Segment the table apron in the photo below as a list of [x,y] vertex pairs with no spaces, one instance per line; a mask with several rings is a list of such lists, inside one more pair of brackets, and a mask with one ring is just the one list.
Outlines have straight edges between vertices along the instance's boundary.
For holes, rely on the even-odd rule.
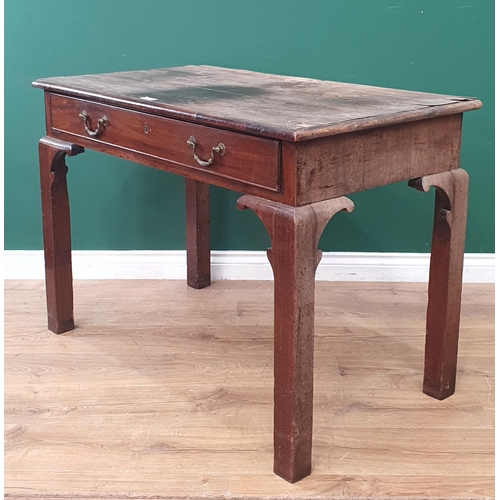
[[296,199],[297,205],[303,205],[432,174],[456,169],[460,167],[460,155],[462,120],[462,113],[418,121],[387,126],[291,144],[283,142],[283,171],[294,170],[297,176],[297,186]]

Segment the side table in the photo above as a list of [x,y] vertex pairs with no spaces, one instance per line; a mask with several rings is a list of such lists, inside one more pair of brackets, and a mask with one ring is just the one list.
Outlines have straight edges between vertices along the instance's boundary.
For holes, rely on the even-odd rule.
[[475,99],[373,87],[204,66],[187,66],[175,68],[41,79],[32,84],[45,92],[46,135],[39,144],[48,321],[49,329],[58,334],[74,328],[69,205],[67,190],[65,157],[77,155],[88,148],[186,177],[187,283],[194,288],[210,286],[209,184],[217,185],[245,194],[237,201],[238,209],[251,209],[260,217],[272,240],[268,255],[274,274],[275,385],[274,390],[274,473],[293,483],[311,473],[313,397],[314,277],[322,253],[317,249],[322,230],[337,211],[353,211],[353,203],[344,195],[408,179],[410,187],[426,192],[434,185],[436,192],[429,284],[423,392],[440,400],[452,395],[455,387],[467,202],[468,174],[458,166],[463,112],[480,108],[482,103]]

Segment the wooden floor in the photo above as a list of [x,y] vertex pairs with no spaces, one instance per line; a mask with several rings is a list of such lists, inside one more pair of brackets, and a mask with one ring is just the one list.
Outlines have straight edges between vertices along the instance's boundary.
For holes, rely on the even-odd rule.
[[58,337],[46,330],[43,282],[37,281],[8,281],[5,294],[5,496],[19,499],[86,498],[231,499],[473,499],[494,497],[494,293],[493,285],[465,285],[457,392],[444,402],[435,400],[421,393],[426,297],[426,284],[317,283],[313,475],[292,486],[272,473],[272,396],[273,392],[272,283],[220,281],[203,290],[192,290],[180,281],[76,281],[75,286],[76,330]]

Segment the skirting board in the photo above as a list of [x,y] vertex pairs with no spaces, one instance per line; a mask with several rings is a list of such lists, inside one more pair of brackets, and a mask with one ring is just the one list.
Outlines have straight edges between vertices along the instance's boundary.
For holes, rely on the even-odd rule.
[[[74,279],[186,279],[186,260],[185,251],[72,251]],[[316,279],[320,281],[367,281],[390,282],[425,282],[428,278],[429,254],[411,253],[377,253],[325,252],[316,274]],[[272,271],[265,252],[261,251],[211,251],[211,271],[213,280],[273,280]],[[4,252],[4,279],[44,279],[43,254],[42,250],[26,251],[9,250]],[[464,261],[464,283],[495,283],[495,254],[466,254]]]

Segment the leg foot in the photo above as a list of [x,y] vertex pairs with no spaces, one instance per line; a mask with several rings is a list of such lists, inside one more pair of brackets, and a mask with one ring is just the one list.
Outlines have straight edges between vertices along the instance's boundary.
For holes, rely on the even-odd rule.
[[428,191],[432,185],[436,188],[435,208],[428,291],[428,301],[423,392],[439,400],[445,399],[454,393],[455,387],[460,317],[463,263],[467,207],[468,175],[463,169],[457,169],[412,180],[408,185],[422,191]]
[[65,164],[65,155],[73,156],[84,151],[82,147],[44,136],[39,143],[39,153],[41,188],[43,233],[45,262],[47,309],[48,313],[48,326],[51,331],[59,334],[74,329],[73,310],[73,298],[71,254],[70,215],[66,178],[67,168]]
[[274,395],[274,472],[289,482],[295,482],[309,475],[311,470],[313,403],[314,304],[314,275],[322,253],[316,249],[322,232],[332,215],[341,210],[353,211],[353,203],[346,198],[338,198],[301,207],[293,207],[269,201],[253,196],[245,195],[238,200],[237,205],[239,209],[251,208],[259,217],[268,231],[273,247],[267,251],[274,273],[274,374],[275,378]]
[[187,285],[193,288],[200,289],[211,285],[210,264],[210,217],[209,194],[209,185],[204,183],[185,178],[186,194],[186,238],[187,260]]

